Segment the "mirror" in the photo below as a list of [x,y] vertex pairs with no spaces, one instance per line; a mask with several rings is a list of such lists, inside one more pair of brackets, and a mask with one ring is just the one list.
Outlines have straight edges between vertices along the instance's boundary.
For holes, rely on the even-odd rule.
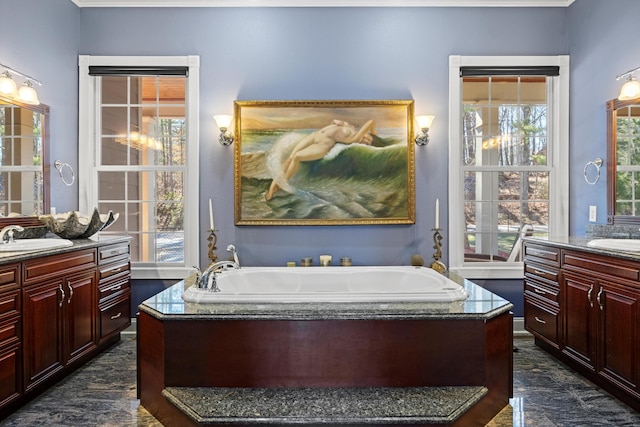
[[49,127],[49,106],[42,104],[36,106],[26,104],[0,96],[0,228],[10,224],[26,226],[41,226],[38,216],[49,212],[49,187],[48,176],[49,162],[47,150]]
[[607,102],[607,211],[609,224],[640,224],[640,98],[622,101],[615,99]]

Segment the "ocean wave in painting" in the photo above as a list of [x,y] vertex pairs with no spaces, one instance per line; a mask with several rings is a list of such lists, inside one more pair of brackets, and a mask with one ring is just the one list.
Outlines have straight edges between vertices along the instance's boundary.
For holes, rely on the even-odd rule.
[[[307,219],[404,218],[408,217],[407,160],[407,142],[376,138],[376,146],[337,143],[321,160],[300,163],[298,171],[288,182],[285,178],[282,165],[295,145],[304,135],[290,132],[273,139],[267,150],[249,150],[242,153],[242,218],[257,219]],[[281,189],[271,200],[265,201],[265,195],[273,179]]]

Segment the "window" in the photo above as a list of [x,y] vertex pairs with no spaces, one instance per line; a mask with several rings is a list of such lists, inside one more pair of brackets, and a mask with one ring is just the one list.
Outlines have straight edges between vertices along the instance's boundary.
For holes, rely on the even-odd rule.
[[134,278],[183,278],[192,265],[198,265],[198,116],[198,57],[104,57],[80,56],[80,141],[90,141],[89,145],[80,143],[80,180],[81,186],[80,210],[90,212],[96,205],[101,213],[111,210],[119,214],[119,219],[101,234],[124,235],[131,238],[132,274]]
[[566,235],[568,228],[566,209],[568,199],[568,57],[455,57],[450,58],[450,197],[449,219],[451,268],[468,278],[522,278],[521,237],[531,235],[545,238],[551,235]]

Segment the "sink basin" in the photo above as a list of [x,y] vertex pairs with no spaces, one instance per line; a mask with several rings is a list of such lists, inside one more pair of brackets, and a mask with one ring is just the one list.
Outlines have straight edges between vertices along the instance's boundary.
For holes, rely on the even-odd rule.
[[640,239],[606,239],[595,239],[588,242],[586,246],[590,247],[604,249],[617,250],[631,252],[640,252]]
[[46,238],[42,239],[18,239],[11,243],[0,244],[0,252],[12,252],[33,251],[58,248],[72,246],[73,242],[65,239],[51,238]]

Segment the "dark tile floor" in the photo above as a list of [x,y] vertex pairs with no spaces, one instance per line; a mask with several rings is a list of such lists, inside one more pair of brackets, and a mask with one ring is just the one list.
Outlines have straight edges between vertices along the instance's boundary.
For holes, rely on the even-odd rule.
[[[96,426],[110,427],[131,426],[161,426],[136,400],[136,360],[135,336],[125,335],[122,341],[83,367],[0,423],[3,426]],[[519,351],[514,353],[514,396],[510,405],[488,425],[492,427],[511,426],[515,427],[528,426],[542,427],[553,426],[581,427],[596,426],[640,426],[640,414],[610,396],[534,346],[531,338],[518,338],[514,342]]]

